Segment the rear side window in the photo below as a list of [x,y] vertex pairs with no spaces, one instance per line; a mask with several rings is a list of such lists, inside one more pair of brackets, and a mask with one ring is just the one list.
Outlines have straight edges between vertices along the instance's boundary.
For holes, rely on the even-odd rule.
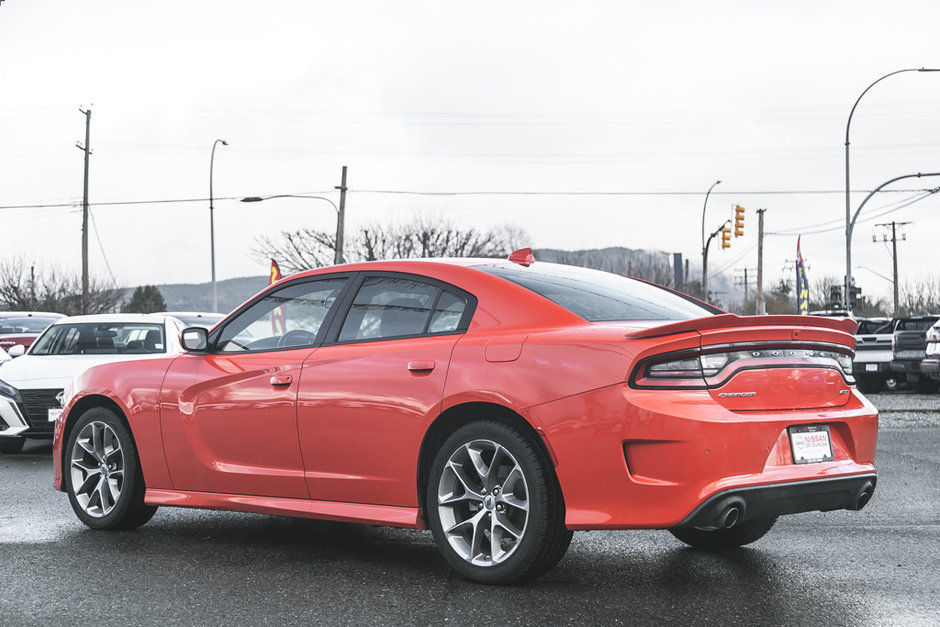
[[526,268],[489,265],[476,266],[478,269],[510,281],[542,296],[590,322],[649,320],[680,320],[691,319],[712,315],[720,311],[656,286],[622,276],[590,269],[543,263]]
[[340,332],[338,340],[342,342],[383,339],[455,332],[459,329],[468,307],[466,298],[442,287],[401,277],[378,276],[365,279],[352,302]]

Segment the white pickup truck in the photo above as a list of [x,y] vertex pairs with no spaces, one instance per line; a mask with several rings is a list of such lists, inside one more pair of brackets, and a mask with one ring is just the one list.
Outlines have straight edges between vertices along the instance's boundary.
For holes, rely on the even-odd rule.
[[897,324],[897,319],[883,318],[860,318],[856,320],[859,325],[856,335],[856,353],[853,363],[853,375],[860,391],[872,393],[884,390],[893,390],[904,383],[904,375],[891,371],[893,333]]

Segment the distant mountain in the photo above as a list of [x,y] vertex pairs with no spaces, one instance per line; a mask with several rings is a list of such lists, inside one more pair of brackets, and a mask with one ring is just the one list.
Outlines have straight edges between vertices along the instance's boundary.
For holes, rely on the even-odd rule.
[[[537,249],[532,252],[537,260],[583,266],[633,276],[639,276],[663,285],[673,286],[672,254],[659,251],[637,250],[620,247],[571,251],[556,249]],[[195,284],[174,284],[158,285],[168,311],[209,311],[211,307],[211,283]],[[220,313],[228,313],[268,285],[268,276],[229,279],[217,282]],[[720,274],[709,278],[710,291],[717,292],[717,300],[725,303],[739,300],[743,295],[727,276]],[[700,270],[692,259],[692,279],[700,279]],[[135,288],[126,288],[125,301],[129,301]]]

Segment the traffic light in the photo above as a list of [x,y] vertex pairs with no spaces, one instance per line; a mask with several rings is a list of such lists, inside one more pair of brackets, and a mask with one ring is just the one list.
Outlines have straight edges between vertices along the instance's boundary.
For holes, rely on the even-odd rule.
[[861,288],[856,286],[853,281],[849,291],[849,306],[850,310],[855,308],[858,303],[859,297],[862,292]]
[[735,206],[734,231],[734,236],[737,237],[743,236],[744,232],[743,233],[744,224],[745,208],[738,205]]
[[731,226],[725,226],[722,230],[721,238],[722,236],[721,245],[722,249],[730,248],[731,244]]

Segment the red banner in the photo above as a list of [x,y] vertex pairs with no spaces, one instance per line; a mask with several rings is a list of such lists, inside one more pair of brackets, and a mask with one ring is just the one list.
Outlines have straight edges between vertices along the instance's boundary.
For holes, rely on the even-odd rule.
[[[285,312],[283,306],[279,306],[271,312],[272,331],[275,336],[280,336],[284,334],[286,321],[285,318]],[[269,284],[274,284],[282,278],[281,272],[278,265],[275,260],[271,259],[270,274],[270,279]]]

